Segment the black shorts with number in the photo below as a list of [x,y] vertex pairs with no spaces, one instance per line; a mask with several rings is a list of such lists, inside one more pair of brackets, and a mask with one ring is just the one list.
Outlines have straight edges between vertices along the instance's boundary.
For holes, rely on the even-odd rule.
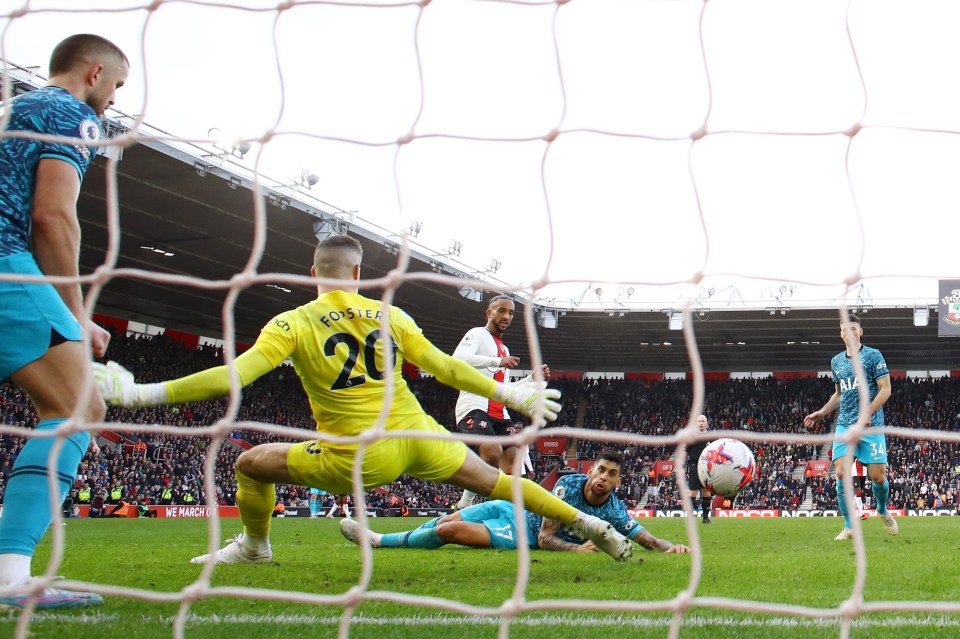
[[512,421],[493,418],[488,415],[485,411],[478,409],[470,412],[461,420],[457,423],[456,430],[461,433],[470,434],[477,434],[491,436],[504,436],[516,434]]

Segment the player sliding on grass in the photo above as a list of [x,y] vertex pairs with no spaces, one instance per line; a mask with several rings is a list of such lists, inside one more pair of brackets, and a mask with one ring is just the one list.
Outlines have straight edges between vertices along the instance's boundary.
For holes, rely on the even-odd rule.
[[[491,500],[427,522],[416,529],[399,533],[384,534],[370,533],[373,547],[435,549],[447,544],[457,544],[477,548],[491,548],[513,550],[517,548],[517,524],[513,502],[500,500]],[[554,487],[554,494],[571,506],[610,523],[619,532],[649,550],[680,554],[688,552],[688,547],[654,537],[635,521],[614,493],[620,485],[623,457],[618,453],[608,450],[600,453],[588,475],[579,474],[562,477]],[[529,548],[562,551],[595,552],[599,549],[576,530],[531,512],[525,512]],[[362,528],[355,520],[345,519],[340,522],[341,533],[350,541],[358,544]]]
[[[447,431],[424,412],[400,374],[404,359],[435,375],[440,382],[492,398],[530,416],[539,396],[543,396],[545,417],[552,422],[559,408],[559,391],[531,380],[509,386],[480,375],[470,366],[441,352],[425,338],[416,323],[398,307],[389,307],[389,336],[381,336],[382,302],[358,295],[362,247],[354,238],[333,236],[318,243],[310,273],[316,277],[350,281],[349,286],[319,284],[317,300],[273,318],[263,329],[255,345],[237,358],[235,366],[244,387],[290,358],[308,396],[322,438],[308,442],[261,444],[241,454],[236,463],[237,497],[244,533],[218,552],[193,558],[192,562],[259,563],[272,560],[269,538],[270,514],[276,501],[274,482],[316,487],[337,495],[353,492],[352,468],[358,445],[324,441],[322,433],[355,437],[376,423],[386,397],[387,375],[393,379],[394,395],[386,420],[387,431],[447,435]],[[363,491],[390,483],[403,473],[430,481],[450,483],[496,499],[510,499],[513,482],[520,482],[525,507],[573,528],[619,561],[632,555],[632,544],[604,520],[582,513],[529,480],[510,477],[483,462],[460,441],[432,439],[400,438],[379,440],[367,448],[363,460]],[[114,363],[95,366],[98,384],[107,401],[129,407],[194,402],[222,396],[229,393],[229,369],[224,365],[169,382],[135,385],[132,375]],[[385,370],[383,351],[390,347],[396,352],[392,370]]]

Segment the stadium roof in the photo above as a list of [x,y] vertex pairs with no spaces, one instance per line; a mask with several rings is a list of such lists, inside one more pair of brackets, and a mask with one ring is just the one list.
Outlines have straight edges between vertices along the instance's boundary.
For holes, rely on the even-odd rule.
[[[254,241],[253,196],[249,179],[233,179],[209,160],[198,172],[194,157],[170,145],[148,140],[125,149],[117,170],[121,230],[117,268],[143,269],[170,275],[197,276],[226,283],[247,264]],[[714,309],[693,315],[693,329],[705,371],[824,371],[841,345],[836,308],[801,308],[781,311],[770,309]],[[555,329],[537,328],[544,361],[556,370],[681,372],[692,370],[682,331],[669,329],[668,312],[661,310],[570,311],[560,313]],[[100,296],[97,312],[212,337],[222,337],[225,287],[210,289],[120,276],[108,284]],[[927,327],[914,327],[912,308],[871,308],[863,311],[864,342],[883,351],[892,370],[946,370],[960,368],[960,340],[938,339],[936,308]],[[483,323],[485,306],[462,296],[455,286],[408,280],[398,289],[395,303],[409,312],[438,347],[451,353],[466,329]],[[320,219],[332,220],[327,211],[290,197],[266,206],[267,231],[264,255],[257,273],[307,274],[315,241],[314,224]],[[280,282],[278,289],[260,282],[245,289],[237,299],[235,316],[237,340],[252,344],[262,326],[272,315],[307,302],[316,295],[312,288]],[[85,180],[78,208],[83,231],[81,270],[86,274],[103,264],[109,240],[106,217],[106,162],[99,157]],[[384,246],[398,241],[352,224],[348,230],[365,244],[364,278],[381,278],[397,266],[397,255]],[[531,361],[526,335],[519,317],[507,339],[512,351],[528,366]],[[432,257],[416,252],[409,271],[430,274]],[[447,273],[469,274],[448,267]]]

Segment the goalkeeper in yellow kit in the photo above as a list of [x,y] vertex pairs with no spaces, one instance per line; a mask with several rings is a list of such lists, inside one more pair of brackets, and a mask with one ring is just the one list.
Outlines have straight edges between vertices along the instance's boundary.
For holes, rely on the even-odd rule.
[[[496,382],[476,372],[472,367],[441,352],[426,339],[414,321],[400,309],[357,294],[363,248],[354,238],[333,235],[317,245],[311,273],[314,277],[350,281],[350,286],[318,285],[318,299],[275,317],[264,327],[255,345],[236,359],[235,366],[243,387],[290,359],[300,377],[320,432],[320,439],[305,442],[261,444],[241,454],[236,463],[237,499],[244,532],[216,553],[193,558],[191,562],[258,563],[272,561],[269,533],[276,483],[305,485],[336,494],[353,492],[352,468],[358,445],[326,441],[323,435],[356,436],[375,425],[386,397],[387,375],[393,376],[394,394],[386,419],[387,431],[448,434],[419,404],[401,376],[402,360],[409,361],[450,386],[495,399],[530,416],[542,393],[546,420],[555,420],[560,392],[532,379],[512,385]],[[525,509],[576,529],[617,560],[631,557],[633,544],[605,521],[581,512],[529,480],[511,477],[485,463],[460,441],[403,437],[378,440],[367,448],[363,457],[363,490],[368,490],[391,482],[404,473],[430,481],[449,483],[495,499],[510,500],[512,483],[520,481]],[[224,365],[178,379],[154,384],[135,384],[132,374],[113,362],[106,365],[94,364],[98,385],[106,401],[126,407],[196,402],[229,394],[229,369]],[[383,308],[389,308],[389,339],[380,334]],[[394,348],[394,368],[384,371],[384,348]]]

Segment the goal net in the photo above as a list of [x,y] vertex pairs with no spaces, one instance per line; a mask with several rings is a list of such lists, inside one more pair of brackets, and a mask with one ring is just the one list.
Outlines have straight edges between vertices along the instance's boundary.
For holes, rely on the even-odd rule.
[[[391,304],[403,284],[507,292],[526,302],[521,320],[530,345],[530,370],[540,367],[540,333],[564,311],[673,308],[689,358],[693,392],[687,426],[677,432],[649,435],[569,427],[527,429],[510,441],[533,444],[543,433],[605,443],[679,447],[676,468],[683,469],[686,446],[707,438],[694,425],[705,405],[704,374],[697,348],[695,315],[707,309],[703,290],[762,291],[747,297],[780,308],[776,287],[803,288],[836,306],[838,319],[857,303],[857,285],[913,287],[889,297],[934,299],[936,280],[959,276],[951,249],[931,250],[931,239],[957,235],[960,103],[946,60],[959,59],[953,26],[960,16],[952,3],[719,0],[563,0],[556,2],[501,0],[235,2],[52,0],[1,4],[4,99],[44,80],[49,52],[65,36],[79,32],[99,33],[120,45],[132,60],[130,76],[107,115],[112,137],[100,143],[105,155],[103,265],[81,277],[92,313],[104,288],[119,281],[150,282],[222,295],[222,344],[225,361],[234,362],[240,295],[258,285],[315,287],[316,281],[300,271],[264,272],[267,216],[304,198],[329,214],[317,221],[337,231],[363,224],[396,254],[395,270],[362,286]],[[528,600],[530,552],[519,546],[514,594],[496,608],[369,588],[377,556],[362,545],[362,570],[356,586],[343,593],[313,593],[211,585],[212,564],[183,592],[159,592],[67,581],[106,596],[180,603],[172,633],[183,637],[193,601],[210,596],[259,598],[344,607],[338,634],[349,637],[354,611],[366,601],[387,601],[495,619],[502,637],[523,613],[564,609],[618,613],[670,613],[667,636],[678,637],[691,610],[714,609],[839,620],[842,638],[862,614],[881,612],[960,613],[957,602],[864,601],[868,563],[860,521],[853,519],[855,579],[848,600],[825,608],[699,595],[703,561],[696,517],[685,519],[692,560],[688,586],[668,600]],[[252,186],[254,239],[244,267],[228,277],[210,274],[176,275],[162,269],[118,268],[124,194],[115,189],[123,149],[146,142],[198,150],[196,169]],[[235,429],[304,440],[311,432],[242,416],[237,378],[221,415],[205,428],[111,423],[118,432],[206,438],[204,486],[208,506],[216,506],[218,457]],[[827,445],[832,435],[733,430],[728,433],[749,443]],[[922,439],[960,442],[957,433],[887,427],[893,444]],[[54,524],[50,580],[66,553],[64,529]],[[410,274],[410,260],[429,253],[437,261],[436,273]],[[55,436],[103,427],[71,419]],[[209,550],[220,547],[221,521],[209,518]],[[675,477],[686,512],[695,511],[681,471]],[[33,610],[23,610],[16,636],[28,636]],[[33,430],[3,424],[0,434],[30,438]],[[386,433],[381,422],[359,440],[364,446]],[[849,430],[851,442],[863,435],[863,423]],[[58,524],[61,504],[50,503]],[[841,497],[853,505],[853,488]]]

